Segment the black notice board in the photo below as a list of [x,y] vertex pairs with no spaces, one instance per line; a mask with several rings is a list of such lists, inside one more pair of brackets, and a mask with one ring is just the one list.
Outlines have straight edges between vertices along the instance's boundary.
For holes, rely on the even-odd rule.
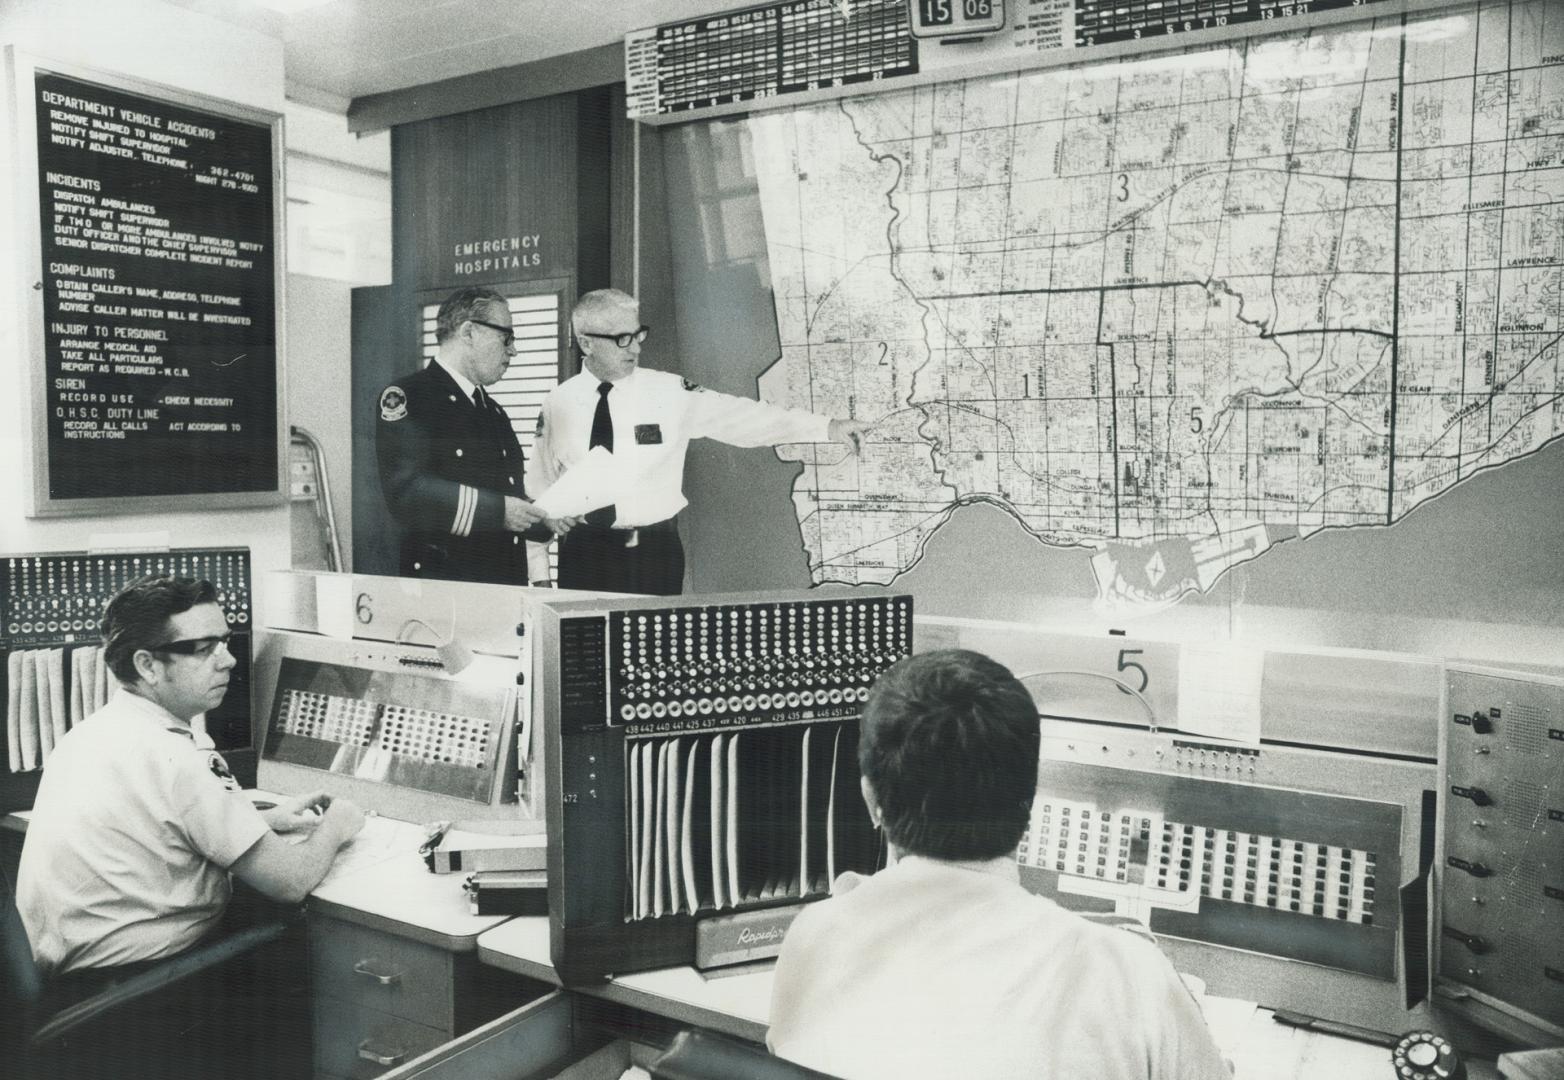
[[163,506],[227,506],[277,502],[281,497],[278,344],[278,227],[274,123],[263,115],[230,114],[39,68],[32,79],[36,134],[43,373],[33,428],[44,455],[35,454],[34,513],[95,512]]

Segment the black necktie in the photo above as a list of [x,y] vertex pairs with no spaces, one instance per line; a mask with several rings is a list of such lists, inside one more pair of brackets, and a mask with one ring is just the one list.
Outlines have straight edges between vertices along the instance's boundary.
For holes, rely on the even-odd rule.
[[480,412],[487,412],[487,402],[486,397],[481,386],[475,386],[472,396],[474,404],[478,408]]
[[[601,446],[610,452],[613,450],[614,442],[613,426],[608,403],[608,394],[613,388],[613,383],[602,382],[597,389],[599,400],[594,415],[589,444],[589,449]],[[611,505],[589,512],[584,520],[589,524],[606,528],[613,525],[616,515],[615,507]]]
[[602,382],[597,389],[600,398],[594,414],[589,444],[589,449],[601,446],[610,452],[614,450],[614,437],[612,421],[607,398],[609,393],[613,388],[613,383]]

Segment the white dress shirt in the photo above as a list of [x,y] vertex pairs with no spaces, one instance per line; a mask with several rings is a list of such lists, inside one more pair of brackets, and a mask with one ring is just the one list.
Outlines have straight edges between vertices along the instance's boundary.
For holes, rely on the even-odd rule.
[[471,401],[477,385],[452,367],[440,363],[439,358],[432,358],[430,363],[441,368],[457,385],[463,392],[466,398]]
[[[681,490],[686,452],[691,439],[706,437],[739,447],[772,446],[787,443],[829,441],[830,418],[700,388],[672,373],[639,368],[614,384],[608,398],[614,433],[613,456],[616,468],[613,494],[617,528],[642,528],[671,518],[688,504]],[[538,495],[588,453],[600,381],[585,369],[553,389],[543,403],[532,465]]]
[[1090,1078],[1094,1080],[1229,1080],[1230,1075],[1195,1001],[1155,945],[1137,935],[1091,923],[1020,887],[1014,858],[970,865],[909,856],[832,898],[809,906],[789,927],[776,968],[767,1042],[782,1057],[847,1080],[927,1078]]

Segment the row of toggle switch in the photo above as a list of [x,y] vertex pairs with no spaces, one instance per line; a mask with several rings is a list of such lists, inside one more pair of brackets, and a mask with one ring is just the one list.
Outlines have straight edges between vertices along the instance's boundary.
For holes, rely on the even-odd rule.
[[97,635],[104,605],[124,585],[143,576],[164,574],[210,580],[216,588],[218,601],[229,624],[240,628],[250,621],[248,552],[241,550],[199,550],[131,555],[90,555],[56,554],[10,557],[4,561],[5,582],[3,624],[12,646],[76,640],[76,635]]
[[623,721],[800,708],[861,700],[876,676],[908,653],[913,623],[908,603],[858,599],[848,602],[805,602],[777,605],[730,605],[662,611],[623,611],[610,619],[616,713]]
[[905,653],[897,651],[854,652],[843,650],[834,655],[814,657],[791,651],[784,655],[756,659],[752,653],[746,651],[744,659],[712,658],[704,654],[698,658],[688,658],[682,663],[676,659],[665,660],[659,655],[652,664],[627,665],[620,668],[621,678],[646,677],[665,678],[675,674],[724,675],[779,671],[811,671],[853,665],[880,665],[892,663]]
[[702,726],[722,726],[724,721],[749,721],[770,714],[838,707],[855,711],[880,673],[911,651],[911,607],[907,599],[829,600],[617,612],[609,620],[612,704],[610,714],[622,723],[698,720]]
[[[100,624],[96,618],[52,619],[45,621],[12,621],[7,624],[7,632],[13,635],[19,634],[98,633]],[[250,619],[247,611],[225,611],[226,621],[231,625],[246,625]]]
[[654,719],[677,719],[683,717],[710,717],[739,716],[778,709],[797,709],[866,701],[868,694],[867,686],[855,688],[838,688],[697,698],[622,705],[619,711],[620,718],[626,722]]
[[800,620],[797,606],[773,612],[762,607],[757,620],[754,610],[723,609],[695,612],[657,612],[620,615],[615,628],[624,654],[667,656],[670,661],[682,654],[688,662],[700,657],[726,654],[765,655],[833,654],[844,651],[857,653],[904,648],[911,632],[908,616],[881,618],[878,609],[861,603],[860,610],[845,606],[829,612],[817,609],[813,620],[806,611]]
[[871,664],[845,664],[839,660],[829,665],[766,665],[750,663],[704,665],[687,669],[621,669],[621,693],[628,699],[644,698],[648,700],[691,695],[721,695],[732,692],[786,691],[795,689],[867,686],[895,657],[887,656]]

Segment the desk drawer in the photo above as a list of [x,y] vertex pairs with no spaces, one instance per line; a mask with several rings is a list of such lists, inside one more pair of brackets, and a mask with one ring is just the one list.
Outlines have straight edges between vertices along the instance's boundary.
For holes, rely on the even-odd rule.
[[623,1042],[606,1044],[603,1036],[576,1030],[571,999],[567,992],[559,990],[500,1017],[387,1074],[382,1080],[609,1080],[618,1080],[631,1061],[629,1049]]
[[315,995],[336,997],[444,1030],[448,1035],[455,1032],[452,955],[439,948],[339,920],[312,916],[310,927],[312,984]]
[[316,1021],[314,1068],[317,1076],[330,1075],[353,1080],[367,1080],[415,1059],[450,1040],[449,1032],[385,1013],[342,999],[317,994],[315,1003]]

